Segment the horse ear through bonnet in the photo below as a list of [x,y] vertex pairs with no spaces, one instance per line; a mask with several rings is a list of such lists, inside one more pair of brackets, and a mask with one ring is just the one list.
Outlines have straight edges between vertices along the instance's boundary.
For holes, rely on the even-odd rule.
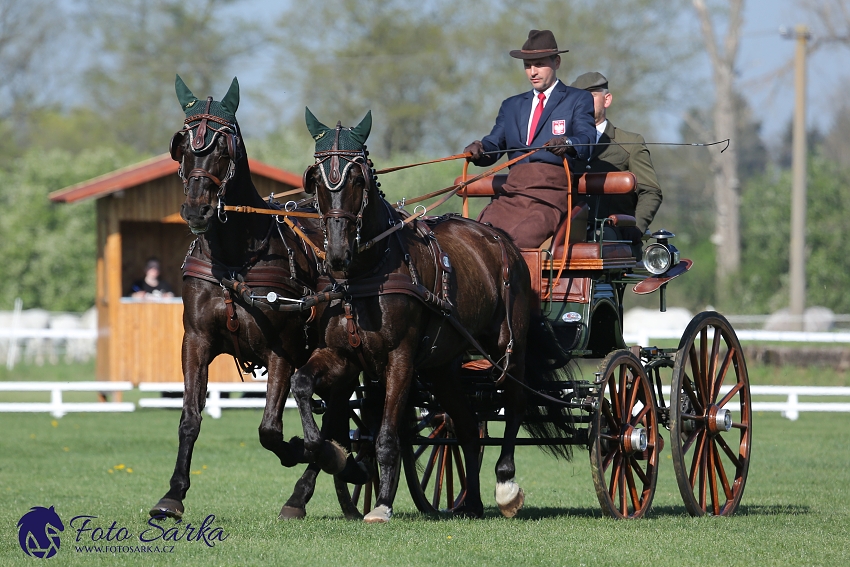
[[305,113],[305,119],[308,130],[315,141],[315,164],[306,170],[303,179],[305,192],[308,188],[309,179],[313,170],[318,169],[322,176],[325,186],[332,191],[340,190],[350,168],[355,164],[359,164],[364,170],[364,175],[368,181],[372,177],[368,173],[365,143],[370,133],[372,124],[371,110],[368,112],[356,127],[343,127],[339,122],[334,129],[328,127],[317,119],[307,107]]
[[172,138],[171,155],[177,162],[182,156],[176,146],[182,145],[182,135],[189,135],[192,152],[200,153],[209,149],[219,135],[223,135],[227,143],[228,154],[232,160],[237,160],[239,147],[238,138],[240,134],[235,115],[239,105],[239,87],[238,80],[234,78],[226,94],[221,101],[216,101],[209,97],[203,102],[194,95],[179,75],[176,75],[175,88],[177,98],[186,116],[184,128]]

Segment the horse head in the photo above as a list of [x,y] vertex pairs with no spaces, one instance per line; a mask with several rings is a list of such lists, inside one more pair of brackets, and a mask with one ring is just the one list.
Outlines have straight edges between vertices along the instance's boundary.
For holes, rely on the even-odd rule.
[[304,172],[303,185],[305,192],[314,195],[315,206],[320,216],[320,224],[324,237],[325,257],[325,268],[333,272],[346,272],[355,256],[361,241],[361,233],[371,193],[377,193],[375,172],[371,169],[365,144],[371,129],[372,120],[370,111],[356,127],[344,127],[338,122],[335,128],[329,128],[317,120],[310,110],[306,109],[307,126],[315,142],[315,163]]
[[221,101],[216,101],[210,96],[204,101],[199,100],[188,88],[178,74],[176,78],[176,91],[178,100],[186,115],[183,128],[173,135],[170,146],[171,158],[180,163],[178,173],[183,181],[186,200],[181,208],[181,217],[186,221],[193,233],[200,234],[207,231],[217,210],[219,221],[226,222],[227,217],[223,208],[228,185],[243,167],[238,167],[241,160],[247,159],[235,113],[239,103],[239,83],[235,77],[228,91]]

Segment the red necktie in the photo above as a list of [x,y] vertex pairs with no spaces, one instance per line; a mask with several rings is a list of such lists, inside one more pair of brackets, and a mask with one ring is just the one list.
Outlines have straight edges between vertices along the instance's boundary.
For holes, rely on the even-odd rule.
[[534,111],[531,124],[531,127],[529,131],[527,145],[531,146],[535,133],[536,129],[543,111],[545,98],[545,94],[541,92],[538,95],[538,103]]

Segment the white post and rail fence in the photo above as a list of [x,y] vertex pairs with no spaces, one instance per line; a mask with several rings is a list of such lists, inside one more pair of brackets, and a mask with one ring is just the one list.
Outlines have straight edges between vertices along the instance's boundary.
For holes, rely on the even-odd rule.
[[[130,382],[93,381],[83,382],[0,381],[0,400],[7,398],[6,393],[21,393],[50,392],[49,402],[0,401],[0,413],[7,412],[43,412],[59,418],[71,412],[131,412],[137,409],[182,408],[182,382],[143,382],[136,387]],[[836,387],[760,385],[751,387],[752,409],[757,412],[779,412],[788,419],[797,420],[801,412],[850,412],[850,387]],[[266,384],[258,380],[242,383],[209,383],[205,410],[212,418],[220,418],[224,409],[264,408]],[[29,329],[17,327],[13,323],[21,318],[19,306],[11,327],[0,327],[0,342],[5,348],[7,368],[12,369],[19,356],[20,343],[27,340],[54,341],[64,344],[70,341],[95,341],[97,331],[93,329]],[[776,331],[742,329],[735,332],[742,343],[801,343],[825,345],[850,344],[850,332],[842,331],[830,332]],[[64,398],[67,392],[95,392],[100,393],[127,392],[137,390],[141,395],[136,402],[69,402]],[[628,344],[652,345],[656,341],[679,340],[683,331],[649,330],[643,332],[626,334],[624,338]],[[745,323],[746,317],[729,317],[730,321]],[[288,399],[286,408],[295,408],[293,400]]]

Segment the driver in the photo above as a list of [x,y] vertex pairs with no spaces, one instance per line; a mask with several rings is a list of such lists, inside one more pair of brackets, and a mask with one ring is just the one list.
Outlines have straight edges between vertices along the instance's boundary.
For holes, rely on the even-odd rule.
[[569,50],[559,50],[553,34],[550,30],[531,30],[521,50],[511,50],[510,56],[523,60],[526,75],[533,89],[511,97],[503,102],[490,134],[466,147],[464,152],[471,154],[467,159],[477,166],[492,166],[506,151],[510,159],[527,152],[529,147],[552,146],[546,151],[539,151],[511,167],[503,193],[496,196],[477,218],[481,222],[486,222],[507,232],[520,248],[536,248],[552,235],[567,209],[567,179],[562,157],[567,154],[584,161],[589,157],[589,144],[596,141],[593,97],[589,92],[568,86],[558,80],[556,74],[561,62],[560,54]]

